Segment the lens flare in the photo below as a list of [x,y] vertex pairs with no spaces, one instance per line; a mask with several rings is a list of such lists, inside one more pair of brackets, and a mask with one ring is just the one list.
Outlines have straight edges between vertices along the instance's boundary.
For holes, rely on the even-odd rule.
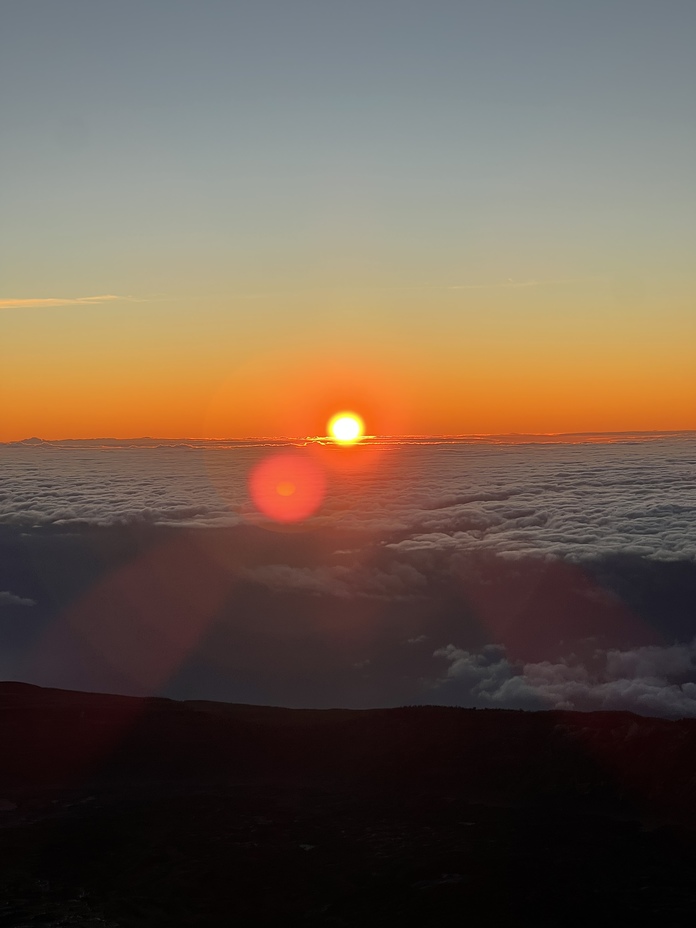
[[354,413],[345,411],[332,416],[328,424],[328,434],[337,442],[345,444],[354,443],[362,438],[364,430],[364,426],[361,418]]
[[326,483],[323,469],[310,457],[297,453],[280,453],[264,458],[252,471],[249,478],[249,492],[255,506],[263,514],[276,522],[287,523],[298,522],[308,517],[317,510],[324,496]]

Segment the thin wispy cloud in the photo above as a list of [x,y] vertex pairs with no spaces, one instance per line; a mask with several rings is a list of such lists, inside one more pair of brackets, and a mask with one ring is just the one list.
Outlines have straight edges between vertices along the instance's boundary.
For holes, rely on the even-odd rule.
[[141,302],[130,296],[123,296],[112,294],[92,295],[94,296],[72,297],[13,298],[0,298],[0,309],[43,308],[70,306],[88,306],[120,301]]

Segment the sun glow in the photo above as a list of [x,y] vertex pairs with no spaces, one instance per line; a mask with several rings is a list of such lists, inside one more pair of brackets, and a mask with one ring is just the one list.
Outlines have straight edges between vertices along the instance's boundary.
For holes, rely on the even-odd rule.
[[333,416],[328,424],[328,433],[335,441],[345,444],[351,444],[361,439],[364,431],[364,426],[361,418],[354,413],[344,411]]
[[264,458],[252,469],[249,479],[249,492],[256,509],[271,520],[281,523],[297,523],[311,516],[319,507],[324,496],[326,480],[323,469],[309,456],[295,452],[273,454]]

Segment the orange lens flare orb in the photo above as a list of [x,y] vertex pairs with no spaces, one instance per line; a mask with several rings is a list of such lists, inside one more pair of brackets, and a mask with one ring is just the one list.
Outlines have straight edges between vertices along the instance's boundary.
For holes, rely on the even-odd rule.
[[249,477],[249,490],[251,498],[258,511],[276,522],[285,523],[299,522],[313,514],[319,507],[325,494],[326,482],[323,470],[312,458],[301,454],[291,452],[275,454],[264,459],[255,466]]
[[362,419],[357,414],[347,411],[343,411],[333,416],[328,423],[328,434],[337,442],[343,444],[351,444],[358,441],[362,438],[364,431],[364,425]]

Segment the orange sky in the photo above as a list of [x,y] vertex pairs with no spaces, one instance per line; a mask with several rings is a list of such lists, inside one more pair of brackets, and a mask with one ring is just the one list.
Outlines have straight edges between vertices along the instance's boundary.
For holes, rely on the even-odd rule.
[[0,440],[83,437],[237,437],[317,434],[337,408],[356,407],[371,433],[439,434],[694,429],[696,425],[695,121],[693,120],[695,5],[609,4],[444,2],[408,12],[393,4],[190,4],[122,0],[81,16],[65,16],[60,4],[12,4],[0,32],[0,83],[3,88],[3,209],[0,231]]
[[[299,338],[283,347],[272,340],[244,358],[235,357],[237,345],[227,332],[218,341],[207,332],[208,349],[202,339],[164,331],[157,346],[155,332],[140,331],[141,343],[126,344],[123,336],[112,341],[93,309],[80,308],[86,326],[77,342],[58,336],[61,310],[15,310],[14,327],[33,347],[12,354],[5,343],[0,382],[0,440],[18,440],[35,435],[47,439],[78,437],[238,437],[322,435],[333,412],[347,407],[362,414],[369,434],[466,434],[475,433],[664,430],[696,428],[696,361],[691,327],[684,326],[684,337],[678,342],[646,333],[627,347],[607,338],[596,346],[585,338],[574,345],[554,332],[543,342],[520,331],[497,344],[480,331],[427,345],[416,334],[390,342],[379,329],[385,353],[380,358],[379,343],[364,348],[360,340],[316,338],[306,347]],[[33,327],[40,321],[49,332]]]

